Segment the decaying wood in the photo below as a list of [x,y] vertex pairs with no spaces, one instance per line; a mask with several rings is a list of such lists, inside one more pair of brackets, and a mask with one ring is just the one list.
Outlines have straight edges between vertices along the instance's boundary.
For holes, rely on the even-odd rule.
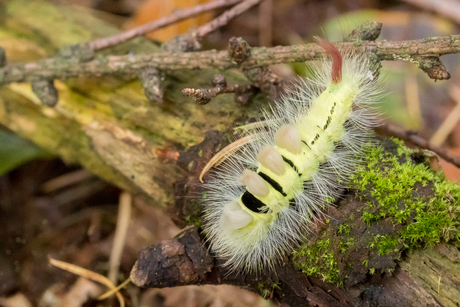
[[275,276],[257,275],[248,275],[244,276],[231,274],[221,267],[222,261],[212,257],[204,246],[195,227],[191,227],[177,238],[167,240],[146,248],[140,252],[138,260],[131,273],[131,279],[137,286],[159,288],[189,285],[222,284],[230,284],[249,290],[287,306],[451,306],[458,306],[460,295],[458,284],[460,280],[460,252],[453,246],[441,244],[431,249],[414,251],[395,264],[395,270],[391,276],[387,275],[366,276],[365,281],[355,285],[341,288],[324,282],[319,278],[306,276],[300,272],[290,262],[279,268],[277,277],[278,283],[276,288],[267,294],[260,285],[269,280],[274,280]]
[[[254,292],[278,302],[283,306],[457,306],[460,302],[460,251],[453,245],[443,243],[431,248],[410,250],[402,242],[390,254],[381,254],[370,246],[368,239],[377,235],[391,237],[396,235],[402,229],[402,224],[395,224],[386,218],[368,225],[362,218],[368,199],[358,191],[348,189],[334,206],[330,206],[326,213],[328,221],[317,225],[309,235],[309,245],[321,239],[328,238],[337,257],[338,268],[343,282],[342,286],[324,282],[320,276],[306,276],[295,267],[291,256],[287,257],[274,273],[263,272],[258,275],[229,272],[223,267],[223,260],[210,253],[199,229],[193,226],[185,229],[178,237],[147,247],[141,251],[131,274],[132,281],[140,287],[153,287],[157,288],[187,285],[222,284],[236,285]],[[197,172],[207,158],[198,156],[199,151],[208,152],[226,145],[220,132],[209,132],[203,143],[193,147],[179,158],[179,165],[189,170],[189,176],[176,186],[176,206],[169,211],[177,213],[175,218],[185,224],[186,219],[194,221],[199,220],[201,212],[195,212],[199,202],[184,201],[193,195],[201,195],[198,185]],[[342,237],[337,234],[340,226],[348,223],[352,225],[349,237],[354,239],[354,247],[344,252],[339,252]],[[434,197],[432,183],[425,186],[418,186],[413,189],[413,197]],[[391,141],[383,141],[383,145],[386,151],[396,154],[396,145]],[[424,163],[421,153],[416,153],[404,159],[414,159],[410,163]],[[188,168],[191,160],[194,166]],[[373,268],[371,274],[368,268]]]

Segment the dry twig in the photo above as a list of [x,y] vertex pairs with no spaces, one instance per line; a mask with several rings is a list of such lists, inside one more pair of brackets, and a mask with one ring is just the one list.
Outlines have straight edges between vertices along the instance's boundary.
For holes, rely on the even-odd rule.
[[445,160],[453,164],[458,167],[460,167],[460,157],[450,155],[447,149],[439,146],[435,146],[431,145],[429,141],[425,139],[418,135],[416,131],[408,130],[403,130],[393,126],[387,124],[383,124],[376,129],[379,134],[393,136],[403,140],[409,142],[418,147],[432,151]]
[[[116,288],[109,279],[99,274],[94,272],[75,265],[54,259],[49,256],[49,263],[54,266],[72,273],[95,281],[103,284],[111,290]],[[117,291],[115,294],[116,295],[121,307],[125,307],[124,297]]]
[[117,277],[122,253],[125,243],[128,228],[131,217],[131,205],[132,199],[130,193],[124,192],[120,195],[119,204],[119,209],[118,213],[117,224],[114,237],[112,249],[109,260],[109,268],[108,277],[111,282],[116,285],[117,283]]
[[213,20],[202,26],[196,31],[198,37],[203,37],[213,31],[227,24],[229,20],[233,19],[247,10],[253,6],[261,2],[263,0],[245,0],[231,9],[225,12],[221,15]]
[[209,89],[200,89],[186,88],[181,91],[184,96],[192,96],[196,103],[202,105],[206,104],[210,102],[211,98],[215,97],[221,94],[235,93],[235,101],[244,104],[247,102],[252,91],[252,87],[249,85],[239,85],[227,86],[226,80],[224,76],[219,74],[220,75],[215,75],[212,81],[213,88]]
[[151,31],[159,29],[178,22],[188,18],[190,18],[202,13],[225,6],[230,6],[242,1],[240,0],[215,0],[210,2],[195,6],[191,8],[182,10],[176,10],[173,14],[132,29],[115,35],[113,36],[94,40],[87,43],[92,50],[98,50],[119,44],[123,42]]
[[[138,70],[147,67],[153,67],[162,70],[197,69],[218,69],[223,70],[239,66],[230,56],[227,51],[210,50],[201,52],[185,53],[174,53],[166,52],[147,54],[115,56],[99,56],[90,62],[76,63],[66,59],[58,58],[47,59],[24,64],[8,65],[0,69],[0,84],[6,84],[14,82],[28,82],[42,78],[55,79],[64,79],[73,77],[94,76],[122,73],[129,73],[136,74]],[[341,46],[353,48],[358,52],[373,53],[378,61],[387,60],[391,61],[402,60],[417,63],[425,57],[437,57],[448,54],[460,53],[460,35],[452,35],[434,38],[394,42],[390,41],[367,41],[355,48],[352,43],[340,43]],[[322,59],[324,52],[317,44],[308,44],[306,45],[280,46],[269,48],[252,48],[251,53],[241,65],[246,69],[250,69],[283,63],[312,61]]]

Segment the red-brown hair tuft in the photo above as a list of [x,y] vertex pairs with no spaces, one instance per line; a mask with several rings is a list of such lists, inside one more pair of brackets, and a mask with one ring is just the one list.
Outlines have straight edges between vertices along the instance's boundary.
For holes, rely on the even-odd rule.
[[325,49],[327,53],[329,53],[332,57],[332,81],[335,85],[336,84],[340,83],[342,79],[342,56],[339,50],[333,44],[326,40],[319,37],[314,38],[319,46]]

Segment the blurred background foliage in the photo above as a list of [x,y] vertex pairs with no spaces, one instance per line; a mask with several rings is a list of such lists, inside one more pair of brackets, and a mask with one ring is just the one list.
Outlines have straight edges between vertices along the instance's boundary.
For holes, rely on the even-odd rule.
[[[66,273],[49,272],[45,255],[51,250],[65,247],[74,251],[72,261],[103,272],[108,268],[99,265],[107,259],[115,227],[118,189],[105,183],[78,167],[66,165],[33,144],[0,126],[0,213],[2,224],[0,235],[7,239],[0,247],[6,253],[0,254],[0,306],[31,306],[39,303],[43,306],[58,306],[46,300],[46,295],[60,301],[76,278]],[[269,9],[254,8],[231,21],[228,25],[208,35],[204,40],[203,49],[226,49],[228,39],[233,36],[242,37],[252,46],[266,46],[310,43],[314,35],[325,37],[331,41],[339,41],[364,21],[375,20],[384,23],[379,40],[408,40],[458,34],[460,20],[437,13],[435,2],[441,5],[443,1],[433,1],[433,7],[427,9],[424,1],[348,0],[267,0]],[[415,130],[433,143],[447,147],[453,155],[460,155],[460,96],[458,55],[448,55],[441,58],[452,76],[451,80],[435,82],[413,64],[401,61],[383,63],[382,76],[388,92],[382,99],[381,110],[386,121],[402,128]],[[128,29],[171,14],[176,9],[191,7],[207,1],[203,0],[49,0],[45,1],[16,1],[18,6],[33,3],[35,10],[81,10],[105,21],[94,23],[94,32],[113,33],[113,28]],[[151,290],[127,289],[132,305],[142,306],[268,306],[272,304],[252,294],[232,287],[189,287],[173,289]],[[33,61],[46,57],[45,47],[57,49],[64,44],[77,42],[72,37],[91,39],[91,33],[75,33],[72,28],[53,28],[53,19],[34,21],[34,15],[29,13],[14,22],[25,23],[35,31],[12,40],[4,33],[0,32],[0,45],[10,50],[8,61],[14,63],[25,59],[15,57],[15,51],[36,42],[26,60]],[[173,236],[178,230],[163,213],[136,200],[130,231],[133,240],[125,252],[122,270],[127,275],[138,250],[144,245]],[[209,21],[224,10],[219,10],[185,21],[148,35],[150,39],[158,44]],[[288,79],[305,74],[307,64],[287,64],[274,67],[275,71]],[[448,180],[460,181],[460,171],[451,164],[440,161]],[[66,31],[67,37],[56,36],[56,40],[40,40],[40,32]],[[30,246],[25,238],[38,234],[40,239]],[[263,19],[271,20],[271,27],[261,26]],[[114,81],[107,88],[116,87],[118,82]],[[120,53],[130,52],[120,47]],[[26,221],[26,227],[16,221]],[[451,3],[460,7],[460,1]]]

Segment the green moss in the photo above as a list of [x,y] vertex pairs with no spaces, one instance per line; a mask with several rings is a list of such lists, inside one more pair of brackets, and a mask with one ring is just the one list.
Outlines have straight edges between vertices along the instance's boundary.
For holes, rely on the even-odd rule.
[[362,220],[368,225],[366,226],[371,226],[373,222],[380,220],[380,218],[378,216],[373,214],[369,212],[363,212]]
[[354,238],[350,238],[340,241],[339,246],[339,251],[340,253],[344,253],[348,251],[350,247],[352,247],[354,244]]
[[185,216],[185,220],[187,223],[187,225],[194,225],[198,227],[199,229],[201,226],[201,218],[198,217],[194,215],[187,215],[189,216]]
[[371,148],[367,156],[367,163],[358,169],[356,174],[352,179],[353,186],[359,190],[363,196],[370,200],[365,208],[361,218],[369,226],[382,219],[389,218],[394,225],[402,225],[395,238],[380,237],[376,236],[371,245],[379,250],[379,254],[389,254],[400,242],[411,248],[418,246],[429,246],[442,241],[447,242],[453,240],[458,241],[460,236],[458,216],[460,212],[460,207],[457,207],[460,202],[460,185],[445,181],[443,175],[432,170],[424,163],[414,164],[410,156],[418,153],[404,146],[402,141],[392,139],[397,146],[395,155],[389,152],[385,152],[382,146],[376,146]]
[[331,249],[331,244],[330,239],[325,239],[319,240],[310,245],[306,245],[293,252],[295,266],[308,276],[313,275],[320,276],[323,281],[339,285],[343,284],[338,267],[336,257]]
[[273,281],[270,279],[258,283],[258,290],[260,294],[263,298],[268,299],[274,290],[279,289],[280,289],[280,283],[277,281]]
[[350,234],[350,226],[347,224],[342,224],[340,225],[339,226],[337,232],[339,234]]
[[393,252],[398,252],[399,250],[398,245],[400,240],[398,237],[394,237],[382,235],[376,235],[373,242],[369,245],[370,248],[374,248],[378,250],[380,256],[381,255],[387,255]]
[[[339,285],[347,282],[347,277],[352,267],[351,263],[346,263],[339,270],[338,261],[348,261],[350,247],[369,249],[369,255],[374,254],[379,256],[353,264],[365,266],[371,275],[378,269],[392,274],[393,268],[382,267],[383,262],[399,257],[401,251],[406,248],[410,249],[429,246],[439,242],[449,242],[460,246],[460,186],[446,181],[442,173],[432,170],[427,163],[423,163],[425,155],[418,151],[405,147],[402,141],[394,139],[383,144],[370,146],[365,162],[351,179],[351,186],[356,189],[357,194],[363,205],[352,212],[348,218],[342,220],[341,224],[329,219],[322,229],[318,240],[306,243],[293,252],[295,266],[306,274],[321,277],[324,281]],[[370,235],[366,239],[355,237],[362,235],[363,231],[356,232],[354,227],[360,218],[368,227],[365,231]]]

